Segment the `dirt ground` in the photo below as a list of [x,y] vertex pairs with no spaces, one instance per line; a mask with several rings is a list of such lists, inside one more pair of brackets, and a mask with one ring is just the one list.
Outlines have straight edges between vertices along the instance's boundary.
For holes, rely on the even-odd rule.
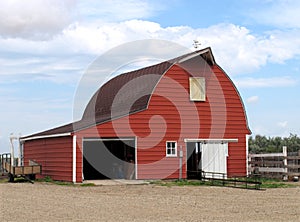
[[264,191],[248,190],[232,188],[201,186],[176,186],[168,187],[157,185],[126,185],[104,186],[85,187],[77,186],[64,186],[51,184],[37,183],[33,184],[25,183],[1,183],[0,186],[0,220],[3,221],[300,221],[300,187],[292,188],[286,188],[268,189]]

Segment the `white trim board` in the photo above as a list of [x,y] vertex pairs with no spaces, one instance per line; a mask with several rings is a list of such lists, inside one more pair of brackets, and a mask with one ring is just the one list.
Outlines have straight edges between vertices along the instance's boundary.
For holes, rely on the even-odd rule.
[[76,151],[77,145],[76,147],[77,142],[76,139],[76,135],[74,135],[73,138],[73,155],[72,155],[73,157],[72,162],[73,160],[72,168],[73,166],[72,179],[73,183],[76,183]]
[[134,141],[135,139],[134,137],[130,138],[121,138],[113,137],[111,138],[84,138],[81,140],[86,141]]
[[26,141],[38,139],[50,138],[61,137],[70,136],[73,134],[69,133],[64,133],[60,134],[56,134],[41,136],[35,136],[22,139],[20,139],[21,142]]
[[211,139],[205,138],[207,139],[184,139],[184,142],[194,142],[209,143],[225,143],[234,142],[238,142],[238,139]]

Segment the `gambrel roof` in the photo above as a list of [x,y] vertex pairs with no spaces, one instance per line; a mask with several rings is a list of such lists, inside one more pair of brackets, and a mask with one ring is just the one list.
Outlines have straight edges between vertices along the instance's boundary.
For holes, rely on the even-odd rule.
[[[67,135],[79,130],[127,115],[145,110],[148,106],[152,94],[160,79],[172,66],[199,56],[203,58],[210,66],[216,64],[210,47],[204,49],[198,50],[161,63],[143,68],[118,75],[101,86],[93,96],[86,107],[81,120],[62,126],[28,136],[21,138],[24,140],[37,137],[54,136],[59,134],[63,135]],[[139,81],[139,84],[132,87],[123,87],[132,81],[145,76],[147,81]],[[128,110],[128,101],[134,101],[134,102]],[[122,94],[119,93],[122,88]]]

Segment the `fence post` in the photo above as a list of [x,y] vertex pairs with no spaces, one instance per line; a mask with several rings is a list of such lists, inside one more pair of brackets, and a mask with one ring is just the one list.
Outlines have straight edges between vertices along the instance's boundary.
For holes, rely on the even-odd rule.
[[248,153],[247,162],[247,176],[251,175],[253,173],[252,170],[252,166],[253,168],[251,161],[252,161],[251,154]]
[[285,146],[283,146],[283,159],[284,157],[283,161],[284,167],[284,171],[285,175],[283,176],[283,180],[288,180],[288,171],[287,164],[288,166],[287,157],[287,147]]

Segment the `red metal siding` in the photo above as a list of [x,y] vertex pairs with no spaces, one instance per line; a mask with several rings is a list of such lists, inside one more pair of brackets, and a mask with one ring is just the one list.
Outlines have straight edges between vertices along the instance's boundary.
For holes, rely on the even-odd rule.
[[229,152],[227,167],[227,172],[229,176],[241,176],[246,175],[247,171],[246,166],[246,135],[251,133],[249,129],[248,130],[246,115],[241,99],[236,89],[229,78],[218,66],[214,66],[213,70],[217,77],[223,89],[226,101],[227,116],[225,138],[238,138],[238,143],[229,143],[228,153]]
[[81,183],[82,181],[82,166],[83,166],[82,151],[81,146],[82,142],[81,138],[78,138],[77,136],[76,147],[76,182]]
[[66,137],[61,137],[40,139],[25,141],[24,146],[24,163],[28,164],[29,160],[34,160],[42,165],[42,177],[49,176],[53,179],[56,180],[68,181],[72,182],[72,149],[73,145],[71,136]]
[[[250,133],[247,127],[245,113],[239,95],[234,86],[226,74],[217,66],[212,67],[213,72],[203,74],[206,79],[207,102],[191,102],[189,99],[189,74],[177,65],[174,65],[162,78],[154,91],[147,110],[109,122],[77,132],[78,139],[77,166],[77,181],[81,182],[82,169],[78,166],[82,166],[82,156],[80,151],[83,137],[132,137],[137,136],[137,141],[138,179],[175,178],[179,178],[179,158],[170,157],[166,157],[165,150],[165,141],[178,141],[178,149],[181,145],[184,152],[185,146],[184,139],[189,138],[238,138],[239,143],[229,143],[228,172],[229,176],[246,174],[246,146],[245,135]],[[183,177],[186,177],[186,170],[184,164],[183,169]]]

